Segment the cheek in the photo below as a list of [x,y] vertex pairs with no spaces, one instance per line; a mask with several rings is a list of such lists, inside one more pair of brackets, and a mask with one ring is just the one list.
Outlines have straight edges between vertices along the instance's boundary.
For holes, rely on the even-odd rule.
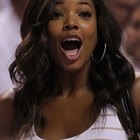
[[89,58],[92,54],[94,50],[97,43],[97,31],[96,24],[91,24],[91,26],[88,26],[85,31],[83,37],[84,35],[85,45],[86,50],[84,50],[84,55],[87,56],[88,60]]
[[97,29],[96,24],[90,24],[92,25],[88,28],[87,28],[85,33],[84,34],[85,37],[87,41],[86,41],[88,45],[89,48],[90,46],[93,52],[93,48],[94,50],[96,43],[97,45]]
[[52,38],[57,38],[58,37],[60,32],[61,32],[61,27],[60,23],[56,22],[49,21],[51,22],[48,23],[48,27],[47,25],[49,36]]
[[94,39],[96,40],[97,36],[97,27],[96,22],[94,23],[91,22],[85,25],[84,26],[84,30],[85,28],[84,32],[84,36],[88,38],[88,40],[91,39],[95,40]]

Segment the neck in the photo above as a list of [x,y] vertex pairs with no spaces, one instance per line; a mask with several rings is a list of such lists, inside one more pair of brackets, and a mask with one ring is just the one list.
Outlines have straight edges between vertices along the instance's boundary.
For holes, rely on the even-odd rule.
[[82,91],[88,90],[88,92],[91,88],[90,89],[89,74],[89,69],[90,65],[86,66],[80,70],[79,70],[75,72],[68,72],[60,70],[61,71],[57,70],[56,73],[55,77],[57,77],[57,79],[55,81],[56,84],[55,89],[55,93],[61,93],[61,95],[66,96],[73,95],[71,94],[76,94]]

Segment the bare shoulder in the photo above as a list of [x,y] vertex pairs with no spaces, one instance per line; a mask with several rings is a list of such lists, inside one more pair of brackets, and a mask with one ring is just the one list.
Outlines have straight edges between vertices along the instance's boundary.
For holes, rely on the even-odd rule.
[[140,114],[140,75],[136,75],[136,76],[133,87],[132,92],[132,97],[134,105],[138,115]]
[[10,132],[10,131],[12,124],[14,116],[13,103],[14,98],[15,94],[15,90],[13,89],[11,89],[1,94],[0,95],[0,137],[1,139],[4,135],[8,135]]
[[0,101],[7,99],[13,99],[15,94],[15,90],[13,89],[14,88],[10,89],[0,94]]
[[1,94],[0,95],[0,114],[4,112],[1,111],[4,109],[4,110],[12,107],[13,102],[15,94],[15,90],[13,89],[11,89]]
[[133,87],[132,92],[133,97],[135,97],[136,102],[138,99],[140,104],[140,76],[136,76]]

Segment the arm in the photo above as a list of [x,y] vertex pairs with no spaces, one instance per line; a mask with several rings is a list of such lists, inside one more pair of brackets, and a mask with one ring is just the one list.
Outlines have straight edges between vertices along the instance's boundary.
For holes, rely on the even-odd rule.
[[0,139],[3,139],[9,135],[10,135],[12,124],[13,119],[14,115],[13,106],[13,101],[15,93],[13,89],[10,89],[10,90],[1,94],[0,95]]

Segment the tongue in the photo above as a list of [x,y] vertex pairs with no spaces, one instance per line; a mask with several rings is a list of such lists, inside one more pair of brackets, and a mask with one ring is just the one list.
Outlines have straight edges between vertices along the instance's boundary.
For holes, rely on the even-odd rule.
[[72,60],[73,60],[73,61],[78,59],[79,53],[79,49],[74,49],[72,50],[63,50],[64,53],[67,58],[67,59]]
[[61,44],[63,53],[64,53],[66,58],[70,61],[72,61],[72,62],[77,60],[79,58],[80,52],[81,48],[80,50],[81,46],[80,48],[81,44],[79,41],[66,41]]

